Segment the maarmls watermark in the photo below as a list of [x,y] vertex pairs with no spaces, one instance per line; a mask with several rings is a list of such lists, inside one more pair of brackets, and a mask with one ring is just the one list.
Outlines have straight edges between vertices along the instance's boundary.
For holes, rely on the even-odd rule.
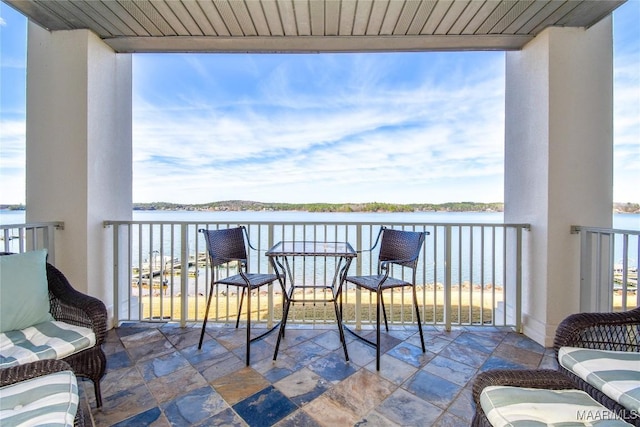
[[626,410],[626,409],[614,411],[604,408],[596,410],[591,410],[577,411],[576,418],[579,421],[593,421],[616,420],[634,420],[640,418],[640,412],[633,410]]

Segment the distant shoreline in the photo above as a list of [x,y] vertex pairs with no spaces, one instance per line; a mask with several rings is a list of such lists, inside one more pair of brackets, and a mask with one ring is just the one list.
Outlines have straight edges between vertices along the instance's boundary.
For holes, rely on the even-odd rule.
[[134,211],[152,211],[156,210],[177,211],[292,211],[342,213],[370,213],[383,212],[387,213],[418,212],[503,212],[504,207],[503,203],[489,203],[461,202],[438,204],[396,204],[375,202],[363,203],[277,203],[234,200],[230,201],[222,201],[203,204],[148,203],[134,203]]
[[[308,212],[369,213],[384,212],[388,213],[415,212],[504,212],[504,204],[500,202],[487,203],[473,202],[454,202],[438,204],[425,203],[407,204],[400,204],[373,202],[361,203],[281,203],[232,200],[213,202],[202,204],[185,204],[165,202],[141,203],[133,203],[133,211],[267,211],[299,211]],[[614,203],[612,208],[614,213],[640,214],[640,203]],[[0,204],[0,210],[26,211],[26,206],[21,204],[15,205],[8,204],[4,205]]]

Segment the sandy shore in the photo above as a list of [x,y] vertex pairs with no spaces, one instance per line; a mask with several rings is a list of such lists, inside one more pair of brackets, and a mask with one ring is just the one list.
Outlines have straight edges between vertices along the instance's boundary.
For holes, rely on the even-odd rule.
[[[452,302],[453,316],[457,323],[458,307],[461,307],[461,320],[468,323],[469,315],[479,320],[481,299],[485,308],[484,319],[491,319],[493,291],[485,291],[484,298],[479,291],[464,291],[456,294]],[[310,301],[304,304],[295,304],[290,315],[290,321],[309,321],[314,320],[335,322],[334,304]],[[156,296],[142,296],[143,317],[149,317],[149,309],[155,318],[170,316],[172,312],[174,318],[179,318],[181,297]],[[235,321],[238,308],[238,297],[235,293],[227,294],[220,293],[213,298],[209,314],[209,319],[225,322]],[[406,290],[403,295],[399,292],[394,293],[393,301],[385,294],[385,304],[389,321],[412,320],[412,301],[411,292]],[[418,299],[419,305],[426,305],[425,323],[444,321],[443,313],[444,292],[440,290],[419,292]],[[270,317],[268,293],[264,291],[252,296],[252,319],[266,320]],[[204,316],[206,305],[205,296],[190,296],[188,302],[188,316],[190,320],[201,320]],[[345,321],[353,320],[358,309],[356,289],[343,293],[343,308]],[[370,296],[368,292],[361,292],[359,311],[362,319],[375,319],[375,295]],[[273,292],[273,319],[279,319],[282,314],[282,294]],[[307,300],[324,298],[322,291],[316,291],[315,295],[310,291],[304,296]],[[241,318],[246,319],[246,297]],[[501,294],[497,290],[495,296],[496,305],[500,300]]]
[[[488,290],[471,289],[463,287],[461,291],[454,289],[451,300],[451,319],[453,323],[492,323],[492,309],[502,307],[502,289]],[[179,319],[182,300],[180,296],[147,295],[141,298],[142,316],[147,319],[150,314],[156,319],[165,318]],[[352,289],[343,293],[343,304],[344,318],[346,322],[355,321],[357,309],[363,322],[375,321],[375,295],[370,296],[369,292],[361,292],[359,305],[356,290]],[[289,319],[293,322],[333,323],[335,319],[335,311],[332,303],[310,302],[293,305]],[[425,306],[423,322],[427,324],[444,323],[444,291],[440,289],[428,289],[418,292],[419,306]],[[220,292],[213,299],[209,314],[209,319],[220,322],[235,322],[238,308],[238,295],[234,293],[227,294]],[[280,319],[282,314],[282,295],[278,292],[273,294],[273,313],[269,313],[269,295],[266,290],[252,295],[252,319],[263,321],[270,319]],[[400,321],[413,322],[413,316],[411,292],[405,291],[404,296],[399,292],[394,293],[392,302],[389,295],[385,295],[385,304],[389,321]],[[202,321],[206,308],[206,298],[200,294],[198,297],[191,295],[188,300],[188,321]],[[621,310],[622,304],[622,295],[618,291],[614,296],[614,309]],[[315,297],[311,290],[304,297],[311,300],[323,298],[321,291],[316,291]],[[246,320],[246,297],[240,317]],[[628,293],[627,301],[635,301],[636,293]]]

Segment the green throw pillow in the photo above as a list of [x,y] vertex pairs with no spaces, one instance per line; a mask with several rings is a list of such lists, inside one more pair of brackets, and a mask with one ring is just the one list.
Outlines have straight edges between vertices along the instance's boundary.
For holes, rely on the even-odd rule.
[[49,311],[50,307],[49,302],[48,285],[46,273],[46,250],[38,250],[19,254],[0,256],[0,332],[23,329],[42,322],[54,320]]

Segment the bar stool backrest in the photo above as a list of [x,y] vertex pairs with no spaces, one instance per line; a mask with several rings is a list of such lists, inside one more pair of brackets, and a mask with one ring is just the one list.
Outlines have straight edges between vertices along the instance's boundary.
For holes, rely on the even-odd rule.
[[244,237],[244,227],[236,227],[236,228],[213,230],[200,230],[204,235],[206,239],[207,248],[210,259],[211,266],[215,267],[232,261],[239,260],[247,262],[247,254]]
[[396,230],[387,228],[383,228],[379,257],[380,262],[386,261],[403,260],[397,264],[407,267],[414,268],[416,267],[418,257],[425,239],[426,232],[419,232]]

